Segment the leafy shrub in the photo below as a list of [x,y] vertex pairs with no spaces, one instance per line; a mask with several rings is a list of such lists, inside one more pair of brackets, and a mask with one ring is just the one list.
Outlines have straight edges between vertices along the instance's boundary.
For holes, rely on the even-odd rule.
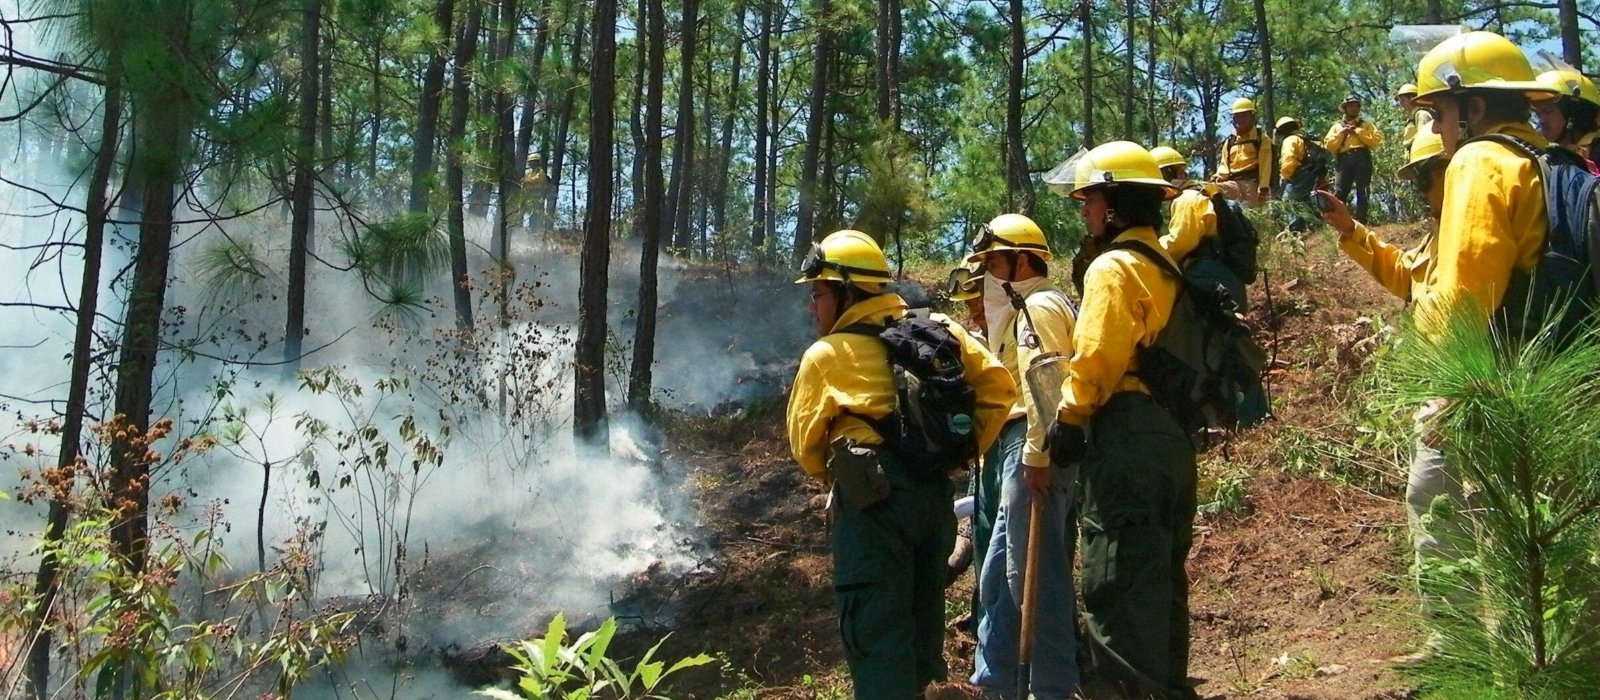
[[520,675],[516,692],[499,689],[481,690],[476,694],[501,700],[552,699],[578,700],[592,698],[666,698],[654,692],[665,678],[682,670],[711,663],[712,657],[702,654],[678,660],[669,667],[664,662],[653,660],[662,642],[651,647],[631,672],[623,670],[620,664],[607,655],[617,630],[616,618],[609,618],[597,630],[583,634],[569,643],[564,616],[559,614],[550,622],[543,638],[524,641],[505,649],[517,662],[513,667]]

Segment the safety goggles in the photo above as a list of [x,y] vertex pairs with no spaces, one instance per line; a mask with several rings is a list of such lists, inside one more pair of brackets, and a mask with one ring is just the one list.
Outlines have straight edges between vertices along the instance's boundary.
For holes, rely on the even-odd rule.
[[1031,250],[1043,250],[1044,248],[1038,244],[1024,243],[1009,240],[999,236],[988,224],[984,224],[980,227],[979,234],[973,242],[973,252],[978,253],[986,252],[999,245],[1003,245],[1009,248]]
[[819,243],[813,242],[808,253],[802,261],[799,270],[800,274],[806,278],[816,278],[831,265],[826,260]]
[[847,282],[851,281],[852,276],[862,277],[866,282],[884,278],[887,274],[885,271],[851,266],[827,260],[820,244],[814,242],[799,267],[799,271],[804,279],[818,279],[824,271],[830,269],[839,273],[840,278]]

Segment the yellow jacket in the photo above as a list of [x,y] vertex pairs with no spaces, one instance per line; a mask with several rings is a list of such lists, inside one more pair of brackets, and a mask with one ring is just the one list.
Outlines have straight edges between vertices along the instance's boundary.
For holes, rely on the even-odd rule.
[[1200,189],[1186,188],[1171,203],[1168,232],[1159,239],[1160,247],[1175,261],[1183,261],[1204,239],[1218,236],[1217,212],[1210,197],[1215,193],[1215,185],[1207,185]]
[[[826,464],[831,441],[842,436],[867,445],[883,444],[882,438],[858,415],[876,419],[889,415],[897,402],[885,345],[878,338],[838,330],[857,323],[881,323],[906,316],[907,303],[896,294],[884,294],[858,303],[845,310],[834,326],[834,332],[815,341],[802,356],[787,410],[787,427],[792,455],[808,475],[826,481]],[[955,322],[936,315],[961,343],[966,377],[978,397],[975,421],[980,454],[996,439],[1016,398],[1016,387],[1009,373],[991,353]]]
[[[1137,351],[1140,346],[1150,346],[1168,322],[1180,283],[1143,254],[1128,250],[1110,250],[1097,257],[1086,271],[1082,305],[1073,337],[1074,350],[1058,414],[1058,420],[1075,425],[1084,425],[1095,411],[1115,394],[1122,391],[1149,392],[1132,372],[1137,369]],[[1138,227],[1123,232],[1111,242],[1140,241],[1161,253],[1154,228]]]
[[1372,122],[1358,118],[1354,125],[1353,131],[1347,134],[1343,130],[1349,122],[1343,119],[1334,123],[1330,128],[1324,139],[1323,145],[1331,152],[1336,155],[1359,148],[1375,149],[1382,141],[1382,135]]
[[1386,289],[1399,298],[1408,302],[1418,295],[1424,283],[1429,264],[1434,257],[1437,237],[1430,232],[1418,246],[1408,250],[1382,240],[1362,223],[1357,222],[1354,230],[1349,236],[1341,236],[1339,245],[1348,256],[1376,279]]
[[1406,121],[1406,125],[1403,134],[1403,144],[1408,154],[1415,136],[1419,133],[1431,130],[1432,116],[1430,112],[1417,110]]
[[[1024,301],[1028,314],[1015,313],[1013,321],[1005,325],[998,344],[991,345],[1003,366],[1009,371],[1017,388],[1017,399],[1011,408],[1007,418],[1026,418],[1033,401],[1032,393],[1027,390],[1024,372],[1041,355],[1052,352],[1071,358],[1073,349],[1072,338],[1075,321],[1075,312],[1065,294],[1046,280],[1027,295]],[[1022,457],[1023,465],[1048,468],[1050,462],[1046,437],[1048,425],[1029,422]],[[1030,317],[1037,328],[1030,327],[1027,322]],[[1045,416],[1051,413],[1047,410],[1039,412]],[[1020,338],[1029,342],[1018,342]]]
[[[1459,146],[1445,173],[1445,195],[1437,238],[1435,262],[1427,272],[1421,296],[1416,299],[1417,313],[1425,328],[1441,328],[1438,322],[1446,318],[1451,304],[1468,301],[1486,316],[1499,307],[1515,270],[1532,271],[1541,254],[1546,234],[1546,202],[1538,163],[1507,145],[1490,141],[1473,141]],[[1495,131],[1512,135],[1543,149],[1549,143],[1526,122],[1499,126]]]
[[1272,154],[1272,143],[1270,138],[1264,135],[1259,126],[1255,126],[1248,133],[1231,135],[1224,140],[1222,157],[1219,159],[1218,174],[1220,180],[1243,179],[1255,178],[1262,187],[1271,182],[1275,163]]
[[1284,180],[1291,178],[1298,170],[1304,159],[1306,152],[1305,137],[1298,132],[1285,137],[1280,145],[1282,152],[1280,156],[1280,178]]

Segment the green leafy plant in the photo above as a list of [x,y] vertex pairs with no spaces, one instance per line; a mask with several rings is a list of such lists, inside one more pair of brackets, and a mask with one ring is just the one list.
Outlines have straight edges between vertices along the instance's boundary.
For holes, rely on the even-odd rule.
[[1600,645],[1592,623],[1600,613],[1600,577],[1595,570],[1596,532],[1600,524],[1600,406],[1594,398],[1600,394],[1600,334],[1593,327],[1574,343],[1557,345],[1546,332],[1524,343],[1489,333],[1481,313],[1464,312],[1442,319],[1436,332],[1407,331],[1386,368],[1390,378],[1387,397],[1397,408],[1439,397],[1449,402],[1433,426],[1446,461],[1457,468],[1469,494],[1464,509],[1441,497],[1433,505],[1430,519],[1455,519],[1463,530],[1447,540],[1467,555],[1447,565],[1426,566],[1418,573],[1423,594],[1438,600],[1437,611],[1424,620],[1434,637],[1435,659],[1416,670],[1439,697],[1555,697],[1588,695],[1600,681]]
[[670,665],[653,659],[662,642],[657,642],[635,665],[632,671],[627,671],[607,654],[618,630],[616,618],[608,618],[597,630],[583,634],[569,643],[564,616],[559,614],[549,623],[544,637],[521,642],[505,649],[517,662],[512,668],[521,675],[514,692],[502,689],[479,690],[478,695],[506,700],[562,698],[568,700],[582,700],[590,698],[666,698],[655,691],[664,679],[682,670],[711,663],[714,659],[705,653],[681,659]]

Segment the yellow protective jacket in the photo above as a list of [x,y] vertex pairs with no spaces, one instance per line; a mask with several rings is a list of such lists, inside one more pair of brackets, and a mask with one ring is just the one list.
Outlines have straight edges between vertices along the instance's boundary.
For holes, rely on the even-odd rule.
[[[1415,300],[1423,329],[1440,329],[1452,304],[1472,303],[1485,317],[1499,307],[1515,271],[1532,271],[1540,257],[1546,236],[1546,202],[1538,163],[1505,144],[1480,139],[1460,145],[1445,172],[1445,192],[1433,266],[1429,267],[1420,297]],[[1543,149],[1548,141],[1525,122],[1498,126],[1493,131],[1512,135]]]
[[1343,251],[1391,293],[1403,300],[1409,302],[1420,293],[1430,263],[1434,256],[1437,237],[1430,233],[1415,248],[1405,249],[1382,240],[1362,223],[1357,222],[1354,230],[1349,236],[1340,236],[1339,245]]
[[[1012,322],[1005,324],[997,344],[990,344],[1001,363],[1009,371],[1018,390],[1018,396],[1008,415],[1008,419],[1029,416],[1033,398],[1027,387],[1024,372],[1041,355],[1052,352],[1071,358],[1073,349],[1072,338],[1075,321],[1075,311],[1065,294],[1046,280],[1028,294],[1023,301],[1029,314],[1015,313]],[[1027,427],[1026,438],[1022,455],[1023,464],[1033,467],[1049,467],[1050,462],[1046,436],[1048,425],[1030,422]],[[1040,415],[1051,415],[1050,410],[1043,410]],[[1037,327],[1027,325],[1029,317]]]
[[1286,181],[1294,176],[1303,162],[1306,152],[1305,137],[1298,132],[1285,137],[1280,145],[1282,152],[1280,156],[1280,178]]
[[1418,110],[1406,120],[1406,124],[1403,134],[1403,144],[1408,154],[1416,134],[1432,130],[1432,116],[1430,112]]
[[1232,134],[1225,139],[1217,173],[1220,180],[1229,180],[1242,178],[1255,178],[1261,186],[1266,186],[1272,179],[1275,162],[1272,155],[1273,148],[1271,139],[1264,134],[1258,125],[1245,134]]
[[1205,184],[1197,188],[1186,188],[1170,204],[1168,233],[1159,238],[1160,247],[1175,261],[1182,261],[1204,240],[1218,235],[1217,211],[1211,198],[1216,192],[1216,185]]
[[1324,139],[1323,145],[1331,152],[1336,155],[1358,148],[1374,149],[1382,143],[1382,135],[1371,121],[1358,118],[1354,124],[1354,130],[1348,134],[1343,131],[1344,127],[1350,123],[1346,118],[1334,123],[1330,128]]
[[[897,402],[886,347],[877,337],[837,331],[857,323],[880,324],[906,316],[907,304],[900,296],[888,293],[859,302],[844,311],[831,332],[811,344],[801,359],[787,409],[787,427],[792,455],[808,475],[826,481],[826,465],[831,442],[841,436],[866,445],[882,444],[883,440],[860,416],[876,419],[889,415]],[[961,343],[965,374],[978,399],[975,420],[980,455],[995,440],[1016,398],[1016,387],[1010,374],[982,344],[972,338],[959,324],[935,314]]]
[[[1073,337],[1074,351],[1057,416],[1060,421],[1081,426],[1116,393],[1123,391],[1149,392],[1136,376],[1138,347],[1149,347],[1169,320],[1180,283],[1144,255],[1130,250],[1109,250],[1092,261],[1085,275],[1083,300]],[[1140,227],[1126,230],[1114,239],[1111,246],[1124,241],[1139,241],[1162,253],[1152,227]]]

